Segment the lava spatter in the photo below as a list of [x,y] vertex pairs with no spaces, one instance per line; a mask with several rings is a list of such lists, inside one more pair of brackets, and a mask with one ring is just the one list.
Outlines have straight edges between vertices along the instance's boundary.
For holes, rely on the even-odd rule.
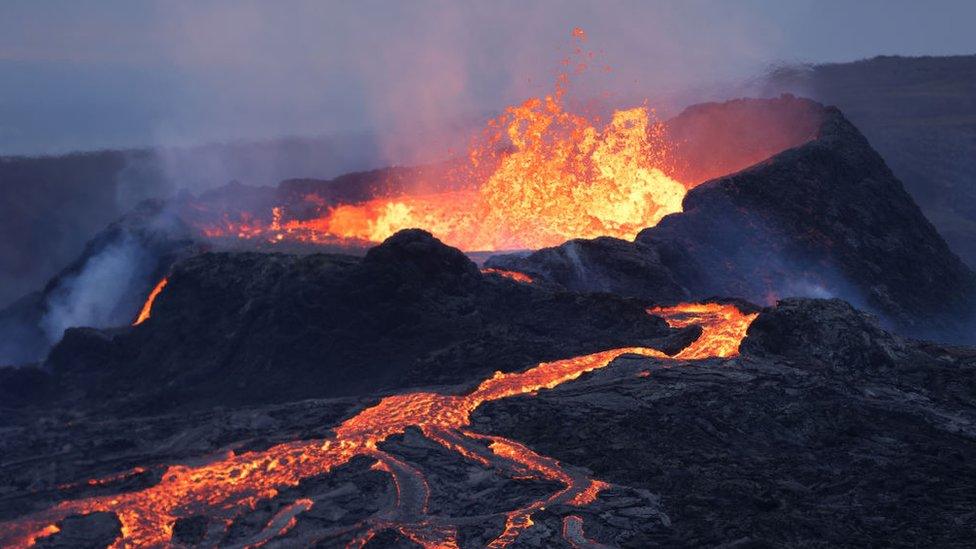
[[[572,57],[567,59],[551,93],[509,106],[501,115],[487,122],[482,137],[471,142],[466,165],[435,177],[418,175],[417,188],[426,189],[447,181],[449,190],[372,197],[363,201],[331,204],[314,195],[293,208],[272,207],[270,218],[242,211],[237,220],[225,219],[199,223],[199,230],[209,238],[256,239],[271,243],[289,241],[352,246],[381,242],[403,228],[424,228],[449,245],[468,251],[532,249],[558,245],[570,239],[609,236],[631,240],[642,230],[656,225],[664,216],[681,211],[687,185],[670,176],[674,145],[653,109],[641,106],[614,111],[607,121],[594,114],[573,112],[567,98],[571,77],[585,71],[595,52],[584,51],[585,33],[577,28],[571,33],[576,44]],[[314,206],[314,215],[308,215],[308,207]]]
[[[64,501],[54,507],[0,525],[0,546],[28,547],[38,539],[58,533],[60,521],[69,516],[103,511],[116,513],[123,527],[114,547],[169,545],[175,520],[199,514],[207,515],[215,526],[208,532],[206,544],[217,545],[233,521],[265,500],[278,498],[280,491],[315,476],[325,474],[359,456],[375,459],[375,469],[389,474],[396,489],[396,502],[358,525],[353,545],[364,544],[380,531],[391,528],[425,547],[448,547],[457,546],[457,527],[451,517],[428,515],[429,488],[422,471],[377,448],[380,443],[415,426],[426,437],[465,458],[509,475],[559,482],[562,490],[505,513],[505,529],[489,546],[506,547],[532,525],[532,515],[542,508],[560,504],[584,508],[609,486],[513,440],[468,431],[471,415],[482,403],[549,389],[606,366],[622,354],[634,354],[661,359],[671,358],[654,348],[626,347],[541,364],[521,373],[496,373],[467,395],[447,395],[425,392],[389,396],[338,425],[334,438],[288,442],[260,451],[231,453],[201,466],[173,465],[167,468],[158,484],[140,491]],[[745,314],[729,304],[686,304],[673,307],[652,309],[648,312],[664,317],[673,327],[699,323],[704,331],[698,340],[673,358],[688,359],[735,356],[746,329],[756,314]],[[313,499],[302,498],[286,503],[247,544],[256,547],[287,533],[297,524],[300,514],[316,505]],[[564,531],[568,542],[578,544],[583,539],[581,518],[573,516],[566,519]]]

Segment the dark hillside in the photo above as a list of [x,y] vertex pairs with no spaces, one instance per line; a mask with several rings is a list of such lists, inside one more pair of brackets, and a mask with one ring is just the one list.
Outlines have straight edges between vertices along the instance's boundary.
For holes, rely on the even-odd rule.
[[976,124],[976,55],[963,56],[907,58],[903,57],[881,57],[850,63],[783,68],[773,72],[768,79],[773,92],[791,91],[840,108],[881,154],[929,219],[958,254],[971,265],[976,265]]

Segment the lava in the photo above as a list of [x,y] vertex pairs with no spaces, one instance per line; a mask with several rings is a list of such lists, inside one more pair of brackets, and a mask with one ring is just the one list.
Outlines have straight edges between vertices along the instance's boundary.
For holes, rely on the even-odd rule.
[[517,271],[505,270],[493,268],[484,268],[480,271],[485,274],[495,274],[525,284],[531,284],[535,281],[530,275]]
[[134,326],[141,324],[150,317],[153,304],[156,299],[168,282],[168,278],[163,277],[154,287],[151,291],[141,309],[136,319],[132,324]]
[[[468,431],[472,412],[485,402],[534,393],[574,380],[586,373],[604,367],[623,354],[635,354],[663,360],[673,359],[658,350],[631,346],[545,363],[519,373],[496,372],[465,396],[422,392],[389,396],[336,426],[333,438],[282,443],[263,451],[231,452],[199,466],[169,465],[157,484],[144,490],[64,501],[51,508],[0,525],[0,546],[28,547],[38,538],[54,534],[66,516],[103,511],[116,513],[122,525],[122,534],[113,546],[162,546],[170,544],[175,520],[203,513],[212,521],[202,545],[211,546],[220,542],[233,521],[265,500],[277,499],[282,489],[296,486],[306,479],[326,474],[359,455],[375,460],[374,468],[390,475],[397,495],[394,505],[357,524],[353,545],[361,546],[380,531],[392,528],[425,547],[457,547],[457,525],[451,517],[428,515],[429,488],[421,471],[380,449],[379,444],[413,426],[427,438],[471,461],[494,468],[511,477],[557,481],[563,489],[506,513],[504,530],[489,546],[506,547],[531,525],[535,511],[560,504],[581,507],[591,504],[608,485],[510,439]],[[664,317],[673,327],[701,324],[703,334],[691,345],[672,358],[679,360],[735,356],[746,329],[756,314],[744,314],[732,305],[684,304],[673,307],[649,309],[650,313]],[[304,512],[316,505],[313,499],[302,498],[285,504],[245,545],[258,546],[290,532]],[[577,545],[583,539],[581,518],[568,517],[564,527],[568,541]],[[350,531],[303,534],[302,544],[309,545]]]
[[[291,214],[282,206],[273,207],[271,221],[264,223],[246,214],[238,224],[227,220],[201,228],[208,237],[235,236],[242,239],[262,239],[271,243],[288,240],[322,243],[353,243],[380,242],[404,228],[424,228],[446,243],[470,252],[536,248],[557,245],[569,239],[605,236],[633,239],[640,230],[657,224],[666,215],[681,211],[686,186],[669,176],[671,149],[664,126],[646,106],[615,111],[608,122],[568,111],[565,98],[571,75],[566,71],[558,77],[554,92],[507,108],[501,116],[488,122],[483,138],[474,141],[468,152],[469,166],[442,176],[457,179],[444,186],[452,191],[378,198],[363,202],[327,205],[320,200],[317,215]],[[586,37],[581,29],[574,29],[576,63],[565,60],[563,64],[580,73],[593,53],[581,49]],[[310,201],[304,200],[300,210],[308,207]],[[419,187],[434,187],[432,181]]]
[[664,317],[672,328],[681,328],[694,325],[708,327],[708,334],[704,334],[676,355],[675,359],[694,360],[715,357],[726,358],[738,355],[739,346],[753,320],[757,317],[759,313],[745,313],[735,306],[716,303],[687,303],[669,307],[657,307],[648,309],[649,314]]

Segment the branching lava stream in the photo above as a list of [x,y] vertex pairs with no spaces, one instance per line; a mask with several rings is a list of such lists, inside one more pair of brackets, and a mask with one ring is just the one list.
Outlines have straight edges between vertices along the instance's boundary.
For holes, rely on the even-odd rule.
[[[303,480],[327,473],[361,455],[375,460],[374,469],[389,474],[397,491],[396,503],[356,525],[352,546],[362,546],[377,533],[390,527],[425,547],[458,547],[456,518],[427,514],[429,491],[423,472],[380,449],[377,445],[416,426],[425,437],[474,462],[497,469],[505,475],[559,482],[563,489],[505,514],[505,528],[489,547],[505,547],[532,525],[533,512],[556,504],[583,507],[593,502],[608,485],[540,454],[515,441],[469,431],[471,413],[483,403],[552,388],[603,367],[624,353],[664,359],[672,358],[651,348],[626,347],[545,363],[519,373],[496,373],[467,395],[449,395],[421,392],[389,396],[338,425],[333,438],[282,443],[264,450],[227,455],[202,466],[169,465],[158,484],[140,491],[64,501],[52,508],[0,525],[0,546],[28,547],[40,538],[57,533],[65,516],[103,511],[116,513],[122,525],[122,536],[115,541],[115,547],[169,545],[176,519],[202,513],[212,518],[203,545],[214,546],[221,542],[234,520],[264,500],[276,498],[281,489],[298,485]],[[697,323],[704,329],[700,338],[673,358],[692,360],[709,357],[733,357],[755,314],[744,314],[731,305],[689,304],[649,310],[676,327]],[[296,524],[298,515],[316,505],[312,499],[300,498],[285,505],[243,546],[259,546],[287,532]],[[564,518],[564,536],[571,545],[584,538],[582,518],[572,515]],[[320,532],[314,542],[350,533],[349,527],[341,530]]]

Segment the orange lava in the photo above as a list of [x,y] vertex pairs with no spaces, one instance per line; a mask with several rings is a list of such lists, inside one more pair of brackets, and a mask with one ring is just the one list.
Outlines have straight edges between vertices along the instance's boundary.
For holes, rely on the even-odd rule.
[[[663,124],[655,119],[654,112],[643,106],[614,112],[609,122],[567,111],[564,99],[570,78],[569,72],[559,75],[554,93],[509,107],[500,117],[489,122],[483,139],[472,145],[468,153],[470,167],[447,175],[459,180],[448,186],[456,191],[375,199],[363,203],[320,206],[317,217],[290,218],[284,208],[274,207],[270,225],[246,217],[239,223],[224,222],[201,229],[209,237],[234,236],[244,239],[258,238],[271,242],[290,240],[324,243],[380,242],[401,229],[422,227],[446,243],[470,252],[536,248],[557,245],[569,239],[605,236],[633,239],[640,230],[656,225],[663,216],[681,211],[686,187],[666,174],[671,150]],[[578,62],[563,61],[576,72],[582,71],[593,54],[582,50],[585,33],[579,28],[573,30]]]
[[101,486],[106,485],[133,477],[147,472],[146,468],[138,466],[128,470],[117,474],[102,478],[96,479],[90,479],[83,483],[75,483],[59,485],[58,488],[62,490],[66,490],[76,488],[84,484],[91,486]]
[[141,324],[150,317],[153,304],[156,299],[168,282],[168,278],[163,277],[151,291],[141,309],[136,319],[132,324],[134,326]]
[[[69,515],[106,511],[115,513],[122,524],[122,535],[113,546],[164,546],[170,543],[175,519],[205,513],[213,525],[201,545],[212,546],[221,540],[232,522],[264,500],[277,498],[281,489],[295,486],[304,480],[326,473],[360,455],[376,460],[375,469],[391,475],[396,492],[396,503],[359,524],[353,545],[365,544],[376,532],[393,527],[425,548],[457,546],[457,527],[449,517],[427,515],[429,488],[422,472],[378,448],[380,443],[415,426],[425,437],[470,460],[516,478],[532,478],[559,482],[564,488],[551,495],[506,513],[505,529],[489,546],[505,547],[532,525],[532,515],[539,509],[560,504],[581,507],[592,503],[609,484],[589,478],[585,473],[537,453],[516,441],[469,431],[470,416],[482,403],[549,389],[603,367],[622,355],[630,353],[669,361],[669,356],[651,348],[627,347],[543,363],[521,373],[495,373],[466,396],[419,392],[389,396],[336,426],[333,438],[282,443],[263,451],[229,452],[201,466],[169,465],[158,484],[139,491],[64,501],[53,507],[0,525],[0,545],[7,547],[28,547],[39,537],[56,533],[59,522]],[[649,310],[679,327],[698,322],[704,331],[698,340],[673,358],[684,359],[734,356],[748,324],[755,315],[745,315],[730,305],[687,305]],[[286,504],[244,546],[258,546],[293,530],[300,514],[316,505],[312,499],[301,498]],[[295,544],[312,545],[324,539],[305,532]],[[569,527],[574,539],[582,537],[582,525],[572,520]]]
[[496,274],[500,276],[505,277],[520,283],[530,284],[534,282],[534,279],[530,276],[522,272],[498,269],[494,268],[484,268],[480,271],[485,274]]
[[667,307],[650,308],[647,313],[665,318],[669,325],[674,328],[681,328],[697,324],[709,328],[702,336],[677,354],[674,359],[694,360],[714,357],[727,358],[738,356],[740,342],[745,336],[749,326],[759,313],[744,313],[735,306],[715,303],[690,303]]
[[42,538],[50,536],[60,532],[60,528],[54,524],[50,524],[37,532],[31,535],[28,539],[28,546],[33,545]]

